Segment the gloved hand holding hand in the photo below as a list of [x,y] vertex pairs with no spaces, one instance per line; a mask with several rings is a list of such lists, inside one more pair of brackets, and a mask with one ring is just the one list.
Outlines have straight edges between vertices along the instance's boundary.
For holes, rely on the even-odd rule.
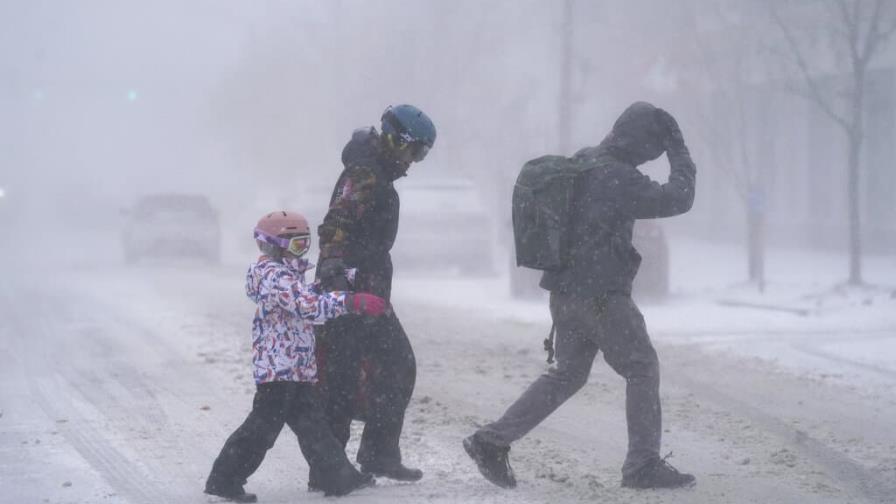
[[665,133],[663,144],[667,151],[671,148],[682,146],[684,143],[683,135],[677,122],[673,116],[662,108],[657,108],[656,110],[657,120],[663,129]]
[[323,288],[327,290],[349,290],[349,284],[345,272],[347,268],[342,258],[338,257],[329,257],[321,260],[317,267],[316,277],[320,282]]
[[345,299],[345,305],[349,312],[364,315],[379,316],[385,313],[388,307],[388,302],[384,299],[369,293],[357,292],[359,293],[347,293]]

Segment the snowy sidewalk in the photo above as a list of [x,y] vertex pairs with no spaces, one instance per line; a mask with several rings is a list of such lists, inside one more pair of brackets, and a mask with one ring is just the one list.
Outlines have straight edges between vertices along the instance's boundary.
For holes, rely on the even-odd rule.
[[[657,344],[693,344],[708,350],[732,352],[737,355],[763,358],[793,372],[838,379],[853,385],[878,384],[896,384],[896,257],[873,256],[865,259],[865,275],[875,283],[868,287],[848,287],[842,284],[846,269],[846,257],[838,253],[783,249],[768,251],[766,268],[769,282],[764,293],[759,293],[756,286],[745,283],[743,252],[738,247],[684,240],[670,242],[671,294],[665,301],[640,304],[651,334]],[[420,304],[454,310],[460,315],[474,313],[487,318],[541,325],[546,335],[551,325],[546,296],[541,300],[522,300],[511,298],[507,275],[493,277],[419,276],[410,274],[396,277],[393,296],[398,308]]]

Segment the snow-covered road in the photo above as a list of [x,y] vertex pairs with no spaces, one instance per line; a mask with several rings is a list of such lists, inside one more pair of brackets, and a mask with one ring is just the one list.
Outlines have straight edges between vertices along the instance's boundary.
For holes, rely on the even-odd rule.
[[[415,346],[419,365],[417,389],[407,418],[403,444],[408,464],[424,468],[425,478],[415,485],[387,482],[345,498],[355,502],[529,502],[706,503],[891,502],[896,489],[896,365],[876,353],[896,345],[896,330],[887,319],[853,328],[839,318],[796,318],[791,314],[758,314],[686,297],[644,310],[663,364],[664,450],[675,452],[671,463],[698,476],[696,488],[674,491],[635,491],[619,488],[619,467],[625,452],[624,384],[604,363],[597,363],[587,386],[510,452],[521,485],[509,492],[485,483],[463,452],[459,441],[481,423],[495,418],[546,366],[540,346],[548,327],[546,308],[540,303],[513,302],[495,290],[499,280],[408,278],[398,280],[395,305]],[[0,285],[0,478],[0,502],[19,503],[153,503],[206,502],[201,485],[222,442],[250,409],[252,391],[248,347],[252,306],[242,295],[242,268],[150,265],[135,268],[77,269],[48,280],[23,268]],[[293,436],[286,430],[248,486],[265,502],[321,501],[323,496],[305,492],[306,467]],[[723,329],[712,321],[728,320]]]

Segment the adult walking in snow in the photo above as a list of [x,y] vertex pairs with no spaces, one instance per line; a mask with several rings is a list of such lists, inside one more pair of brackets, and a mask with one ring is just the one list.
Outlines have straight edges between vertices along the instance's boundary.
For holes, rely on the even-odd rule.
[[[381,118],[381,133],[372,127],[356,130],[341,154],[344,169],[335,186],[327,215],[318,230],[321,249],[317,275],[325,289],[349,289],[345,271],[354,269],[353,289],[367,291],[389,301],[393,270],[390,251],[397,234],[399,219],[399,197],[392,183],[406,174],[411,164],[423,160],[434,143],[436,131],[429,117],[413,105],[399,105],[386,109]],[[379,318],[352,316],[334,320],[319,331],[324,360],[328,418],[337,438],[345,445],[350,437],[350,424],[355,415],[354,406],[362,360],[366,359],[372,366],[369,380],[365,425],[357,456],[363,472],[403,481],[416,481],[422,477],[422,470],[404,467],[399,444],[405,413],[415,385],[416,361],[410,342],[396,314],[392,310],[385,316]],[[315,488],[317,477],[311,473],[308,486]]]
[[[660,454],[662,425],[659,392],[659,364],[642,315],[631,298],[632,282],[642,259],[631,243],[634,220],[674,216],[689,211],[695,196],[695,167],[675,119],[668,112],[641,101],[629,106],[616,121],[611,131],[598,146],[579,150],[572,159],[584,166],[572,209],[571,240],[568,263],[559,269],[545,271],[539,285],[550,292],[550,309],[556,331],[556,366],[538,378],[497,421],[484,426],[462,443],[488,481],[508,489],[517,485],[509,460],[510,445],[532,430],[585,384],[598,351],[602,349],[606,362],[626,380],[626,415],[628,427],[628,453],[622,468],[622,486],[636,488],[678,487],[692,484],[696,479],[673,468]],[[636,168],[666,152],[672,170],[665,185],[653,181]]]

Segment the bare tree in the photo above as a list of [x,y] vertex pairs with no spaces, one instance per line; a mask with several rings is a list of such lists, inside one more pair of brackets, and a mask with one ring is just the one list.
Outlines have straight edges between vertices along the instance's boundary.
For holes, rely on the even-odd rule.
[[562,23],[560,27],[560,35],[562,40],[560,60],[560,88],[558,104],[558,151],[565,155],[569,153],[571,141],[572,120],[572,68],[573,50],[572,46],[573,34],[573,0],[564,0],[563,5]]
[[[840,127],[846,136],[848,146],[847,169],[847,192],[849,239],[849,284],[858,285],[863,283],[862,276],[859,191],[861,151],[865,136],[863,116],[868,82],[868,71],[873,60],[884,52],[896,28],[896,3],[891,0],[830,0],[820,3],[796,5],[792,2],[781,2],[769,0],[769,11],[784,40],[786,49],[783,55],[797,68],[803,84],[795,90],[816,105],[826,116]],[[842,55],[848,67],[848,77],[843,86],[824,86],[820,80],[819,53]],[[799,18],[817,20],[816,26],[827,32],[833,51],[822,51],[801,33],[795,20],[798,14]]]
[[766,195],[771,191],[775,165],[760,155],[772,152],[773,148],[759,130],[760,111],[769,107],[767,89],[758,83],[766,79],[763,27],[756,20],[753,5],[735,1],[727,2],[696,0],[690,3],[691,15],[686,19],[695,24],[685,31],[693,35],[681,45],[682,52],[669,54],[676,66],[685,69],[678,77],[681,88],[689,90],[682,98],[689,103],[687,110],[693,117],[694,130],[708,154],[729,179],[745,211],[748,278],[763,292],[765,285],[765,235]]

